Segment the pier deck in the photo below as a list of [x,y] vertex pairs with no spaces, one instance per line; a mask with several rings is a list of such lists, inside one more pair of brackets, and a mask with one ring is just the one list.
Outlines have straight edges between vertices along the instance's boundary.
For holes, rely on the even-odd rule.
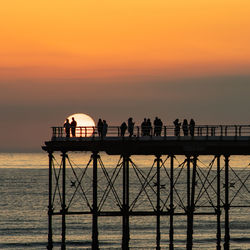
[[110,155],[120,155],[124,154],[135,155],[160,155],[158,154],[167,155],[171,154],[178,155],[194,154],[203,155],[222,155],[226,154],[233,155],[249,155],[250,151],[250,137],[246,136],[237,137],[233,136],[222,137],[218,136],[212,136],[208,137],[206,136],[186,137],[182,136],[178,137],[173,136],[165,137],[158,137],[154,136],[152,137],[132,137],[134,138],[127,137],[123,138],[119,137],[106,137],[102,139],[98,138],[90,138],[86,137],[80,138],[59,138],[45,142],[44,150],[49,151],[76,151],[105,152]]

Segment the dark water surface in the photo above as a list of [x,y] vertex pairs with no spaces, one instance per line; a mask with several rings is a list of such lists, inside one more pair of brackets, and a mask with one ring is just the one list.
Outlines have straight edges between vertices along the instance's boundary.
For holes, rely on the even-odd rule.
[[[47,216],[48,194],[48,172],[47,167],[48,161],[47,154],[0,154],[0,249],[46,249],[47,241]],[[231,249],[250,249],[250,208],[230,208],[230,217]],[[156,227],[156,218],[152,217],[130,217],[131,237],[130,245],[132,249],[155,249]],[[77,215],[79,216],[67,216],[67,249],[86,249],[91,247],[91,216]],[[194,227],[194,249],[216,249],[216,216],[195,216]],[[120,217],[101,217],[99,220],[99,236],[101,249],[120,249],[121,243],[122,228],[121,223],[122,221]],[[186,239],[186,216],[174,217],[175,226],[174,231],[175,249],[185,249]],[[231,165],[242,179],[248,175],[250,171],[248,164],[250,161],[250,157],[234,157],[231,162]],[[164,250],[168,248],[169,218],[161,216],[161,244]],[[61,231],[60,232],[61,222],[60,217],[53,216],[55,249],[61,249],[59,244]],[[250,205],[249,201],[250,179],[245,184],[247,188],[243,187],[240,192],[235,201]],[[137,157],[135,160],[146,173],[151,166],[153,161],[150,157]],[[89,155],[76,154],[72,157],[79,166],[78,172],[89,161]],[[109,156],[102,156],[108,171],[112,172],[117,162]],[[135,176],[131,176],[131,200],[136,192],[138,181]],[[242,184],[231,170],[230,177],[236,184],[235,190]],[[140,209],[147,208],[146,202],[142,202],[138,205]],[[107,209],[112,209],[114,205],[111,201],[106,203]],[[81,203],[74,202],[75,209],[81,209]],[[70,184],[72,173],[67,180],[67,187],[70,191]],[[184,194],[185,185],[180,184],[179,188]],[[205,165],[209,163],[211,159],[204,158]],[[232,187],[231,198],[235,192]],[[222,237],[224,232],[222,223]],[[186,183],[183,178],[180,182]],[[168,191],[163,189],[162,193],[167,192]],[[222,222],[224,217],[224,213],[222,213]],[[98,181],[102,186],[102,180]],[[88,177],[92,178],[90,172]],[[212,174],[216,174],[215,170]]]

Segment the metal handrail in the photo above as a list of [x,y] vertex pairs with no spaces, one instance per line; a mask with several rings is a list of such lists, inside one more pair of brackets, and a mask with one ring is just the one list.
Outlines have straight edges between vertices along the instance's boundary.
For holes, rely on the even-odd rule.
[[[194,136],[204,136],[208,137],[217,136],[223,137],[232,136],[237,137],[246,136],[250,136],[250,125],[197,125],[194,129]],[[70,138],[74,137],[78,138],[95,137],[121,137],[121,131],[120,126],[108,126],[106,134],[105,135],[105,131],[98,131],[98,127],[89,126],[87,127],[83,126],[75,127],[75,136],[72,135],[72,128],[70,128],[70,134],[68,135]],[[157,128],[153,127],[144,127],[144,129],[140,126],[134,126],[133,137],[147,137],[145,136],[154,137],[162,137],[166,138],[172,136],[178,136],[185,137],[182,128],[180,128],[178,133],[175,126],[163,126],[160,128],[158,128],[158,133],[155,132]],[[65,128],[61,126],[52,127],[52,138],[62,138],[66,137],[66,133]],[[128,130],[125,131],[125,137],[129,136]],[[190,134],[190,128],[187,135],[192,137]]]

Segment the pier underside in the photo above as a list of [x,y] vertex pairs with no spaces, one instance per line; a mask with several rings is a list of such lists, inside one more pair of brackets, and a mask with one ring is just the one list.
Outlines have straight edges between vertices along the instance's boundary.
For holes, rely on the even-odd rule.
[[210,137],[203,136],[189,137],[176,137],[167,137],[167,139],[163,137],[142,137],[138,138],[136,137],[132,138],[110,137],[104,139],[96,138],[58,138],[55,140],[45,142],[45,146],[42,147],[46,151],[62,151],[60,152],[75,151],[100,152],[105,152],[110,155],[120,155],[124,154],[137,155],[164,155],[168,154],[179,155],[186,155],[190,154],[203,155],[249,155],[250,151],[250,137],[235,137],[231,136],[225,137],[216,136]]
[[[230,156],[235,155],[249,155],[250,149],[250,141],[248,137],[226,137],[222,138],[218,136],[208,137],[172,137],[164,138],[146,137],[142,138],[130,137],[122,138],[113,137],[103,138],[57,138],[46,142],[42,149],[48,152],[49,158],[49,170],[48,249],[53,249],[53,216],[61,216],[61,249],[66,249],[67,242],[66,237],[67,228],[66,217],[74,215],[92,216],[91,243],[92,249],[100,249],[99,228],[99,218],[104,217],[121,217],[122,237],[120,248],[125,249],[130,249],[131,233],[130,220],[134,217],[142,217],[146,221],[149,216],[155,218],[155,249],[166,249],[166,240],[168,249],[175,249],[175,221],[180,217],[185,217],[186,238],[185,249],[192,249],[194,244],[194,220],[206,216],[212,216],[217,223],[214,229],[215,249],[230,249],[230,221],[229,211],[235,208],[250,209],[249,193],[250,187],[249,179],[250,175],[249,167],[245,168],[244,172],[230,167]],[[74,152],[89,152],[89,161],[79,168],[73,163],[69,154]],[[102,158],[103,153],[113,156],[117,155],[119,159],[115,165],[107,167]],[[140,155],[146,155],[152,158],[150,165],[142,168],[134,159]],[[162,225],[168,221],[167,239],[162,237]],[[208,162],[204,163],[200,160],[200,156],[207,156]],[[59,152],[59,158],[54,156]],[[180,162],[177,156],[182,157]]]

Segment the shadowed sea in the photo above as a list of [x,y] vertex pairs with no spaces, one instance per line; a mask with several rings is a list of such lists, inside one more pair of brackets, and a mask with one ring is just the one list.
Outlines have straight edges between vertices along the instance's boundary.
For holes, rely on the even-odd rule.
[[[44,153],[1,153],[0,158],[0,206],[1,210],[0,215],[0,249],[46,249],[47,243],[47,235],[48,221],[47,217],[48,195],[48,156]],[[131,235],[130,244],[131,249],[155,249],[156,233],[156,219],[153,217],[130,217],[130,231]],[[230,208],[230,227],[231,239],[230,243],[231,249],[250,249],[250,208]],[[67,249],[91,249],[91,216],[87,215],[83,216],[67,216]],[[194,249],[216,249],[216,216],[207,216],[195,217],[194,226]],[[100,217],[98,222],[99,224],[99,231],[100,249],[121,249],[122,234],[121,217]],[[174,239],[175,249],[185,249],[186,241],[186,216],[174,217]],[[243,180],[249,174],[250,170],[248,165],[250,161],[250,157],[242,157],[236,156],[231,159],[230,164]],[[161,245],[163,249],[168,249],[169,218],[161,217]],[[53,216],[54,238],[54,249],[60,249],[61,227],[61,221],[59,216]],[[152,166],[153,158],[140,156],[134,159],[140,167],[146,171]],[[250,198],[250,180],[247,180],[244,184],[236,198],[242,199],[246,199],[246,205]],[[72,155],[74,162],[79,163],[79,168],[86,165],[90,157],[88,154],[81,153]],[[106,168],[111,171],[116,165],[118,158],[114,158],[103,154],[102,158]],[[229,176],[241,186],[242,184],[232,171]],[[205,157],[202,160],[206,166],[212,160]],[[131,193],[134,192],[132,184],[137,181],[132,179],[131,182]],[[222,244],[223,246],[224,229],[222,224]],[[67,185],[70,186],[70,179],[67,179]],[[236,193],[233,189],[232,196]],[[222,211],[222,221],[224,214]]]

